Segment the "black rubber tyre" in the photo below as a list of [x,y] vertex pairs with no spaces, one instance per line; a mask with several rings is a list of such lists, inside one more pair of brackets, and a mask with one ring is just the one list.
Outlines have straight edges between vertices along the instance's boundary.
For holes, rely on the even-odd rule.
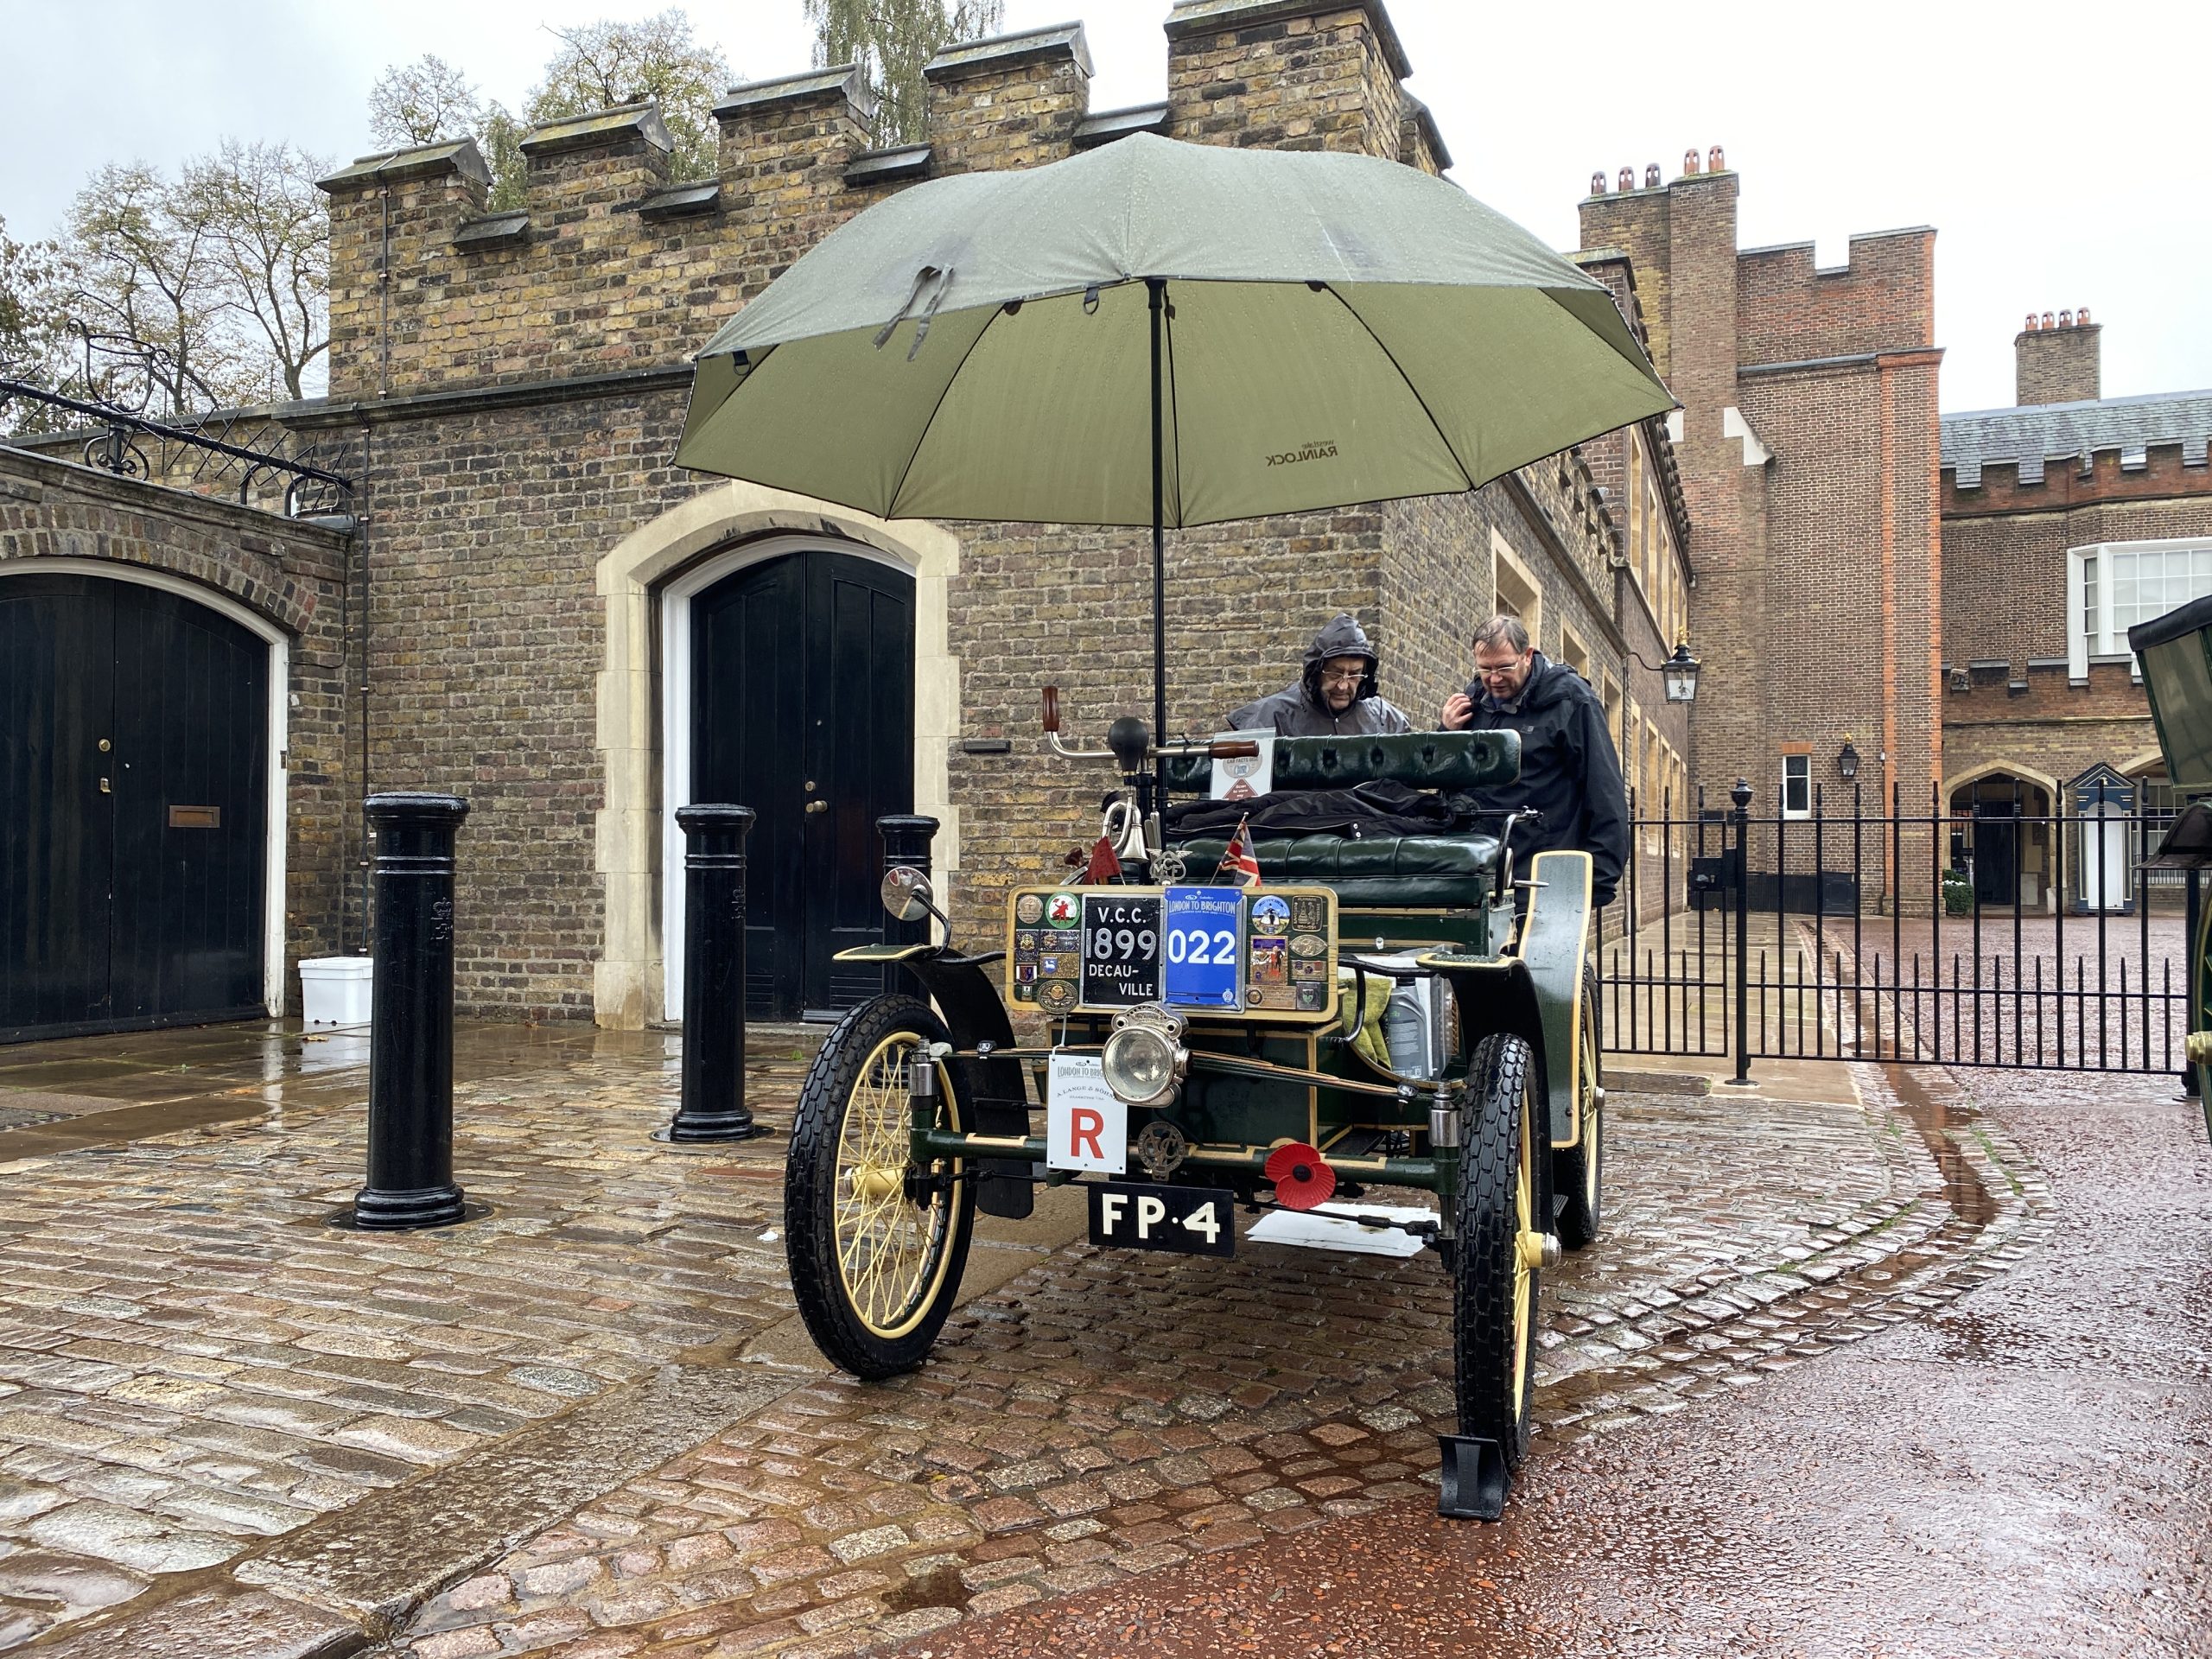
[[1594,970],[1586,966],[1580,1022],[1581,1070],[1579,1082],[1585,1128],[1577,1145],[1554,1152],[1553,1185],[1559,1197],[1556,1230],[1565,1249],[1578,1251],[1594,1241],[1601,1224],[1604,1145],[1601,1046],[1597,1027],[1597,991]]
[[[945,1027],[929,1007],[909,995],[880,996],[851,1010],[834,1027],[811,1065],[798,1100],[785,1183],[785,1250],[795,1300],[806,1328],[826,1358],[854,1376],[874,1381],[913,1370],[926,1357],[951,1309],[972,1235],[975,1192],[958,1160],[916,1169],[910,1157],[907,1067],[925,1044],[948,1041]],[[948,1068],[939,1065],[939,1123],[948,1128],[964,1128],[967,1116]]]
[[1491,1440],[1502,1446],[1509,1468],[1517,1466],[1527,1451],[1539,1280],[1541,1218],[1548,1212],[1546,1113],[1536,1087],[1534,1056],[1523,1039],[1496,1033],[1483,1039],[1472,1056],[1461,1128],[1461,1162],[1456,1198],[1457,1241],[1453,1255],[1455,1390],[1459,1433]]

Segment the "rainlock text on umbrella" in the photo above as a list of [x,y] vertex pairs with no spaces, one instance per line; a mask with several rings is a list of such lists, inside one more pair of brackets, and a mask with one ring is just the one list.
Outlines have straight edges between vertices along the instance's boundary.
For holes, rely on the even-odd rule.
[[1334,458],[1338,453],[1336,444],[1331,441],[1313,441],[1290,450],[1267,455],[1265,459],[1267,466],[1292,465],[1319,459]]

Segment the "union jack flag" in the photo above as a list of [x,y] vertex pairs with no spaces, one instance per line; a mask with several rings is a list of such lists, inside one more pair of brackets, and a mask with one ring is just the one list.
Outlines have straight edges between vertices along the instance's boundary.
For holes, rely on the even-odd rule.
[[1235,886],[1255,888],[1262,885],[1261,871],[1252,849],[1248,815],[1240,819],[1236,830],[1229,842],[1215,877],[1217,882],[1225,878]]

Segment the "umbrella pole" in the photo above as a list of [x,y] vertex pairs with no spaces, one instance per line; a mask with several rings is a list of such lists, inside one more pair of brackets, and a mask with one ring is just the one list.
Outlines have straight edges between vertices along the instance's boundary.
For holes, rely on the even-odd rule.
[[1164,549],[1165,481],[1164,472],[1163,338],[1166,283],[1164,279],[1148,278],[1150,346],[1153,537],[1153,648],[1154,657],[1154,821],[1150,829],[1154,852],[1163,845],[1160,830],[1167,801],[1166,760],[1164,749],[1167,724],[1164,609],[1165,563]]

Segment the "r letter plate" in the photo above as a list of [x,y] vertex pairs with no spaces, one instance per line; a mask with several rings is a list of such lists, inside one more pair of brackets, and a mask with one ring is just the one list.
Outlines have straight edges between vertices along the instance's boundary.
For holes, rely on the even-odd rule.
[[1234,1195],[1230,1190],[1122,1182],[1088,1184],[1090,1240],[1093,1245],[1227,1256],[1235,1255]]

